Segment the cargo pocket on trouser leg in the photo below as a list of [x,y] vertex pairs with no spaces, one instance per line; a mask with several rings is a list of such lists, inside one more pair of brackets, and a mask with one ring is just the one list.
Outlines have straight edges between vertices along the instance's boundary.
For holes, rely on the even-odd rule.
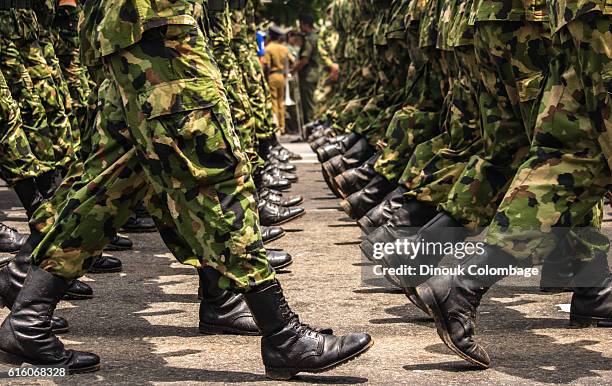
[[542,73],[535,73],[525,78],[517,80],[517,85],[518,89],[520,106],[523,122],[528,138],[531,140],[533,133],[536,119],[538,114],[539,104],[541,100],[543,92],[543,86],[546,81],[546,76]]
[[182,236],[203,260],[203,264],[215,267],[239,287],[247,286],[249,282],[268,273],[267,262],[262,260],[262,243],[257,227],[256,207],[253,195],[255,188],[248,174],[248,166],[237,136],[232,126],[226,101],[216,88],[206,79],[189,79],[161,84],[140,94],[138,101],[147,122],[141,126],[139,153],[152,185],[157,193],[165,196],[169,212]]

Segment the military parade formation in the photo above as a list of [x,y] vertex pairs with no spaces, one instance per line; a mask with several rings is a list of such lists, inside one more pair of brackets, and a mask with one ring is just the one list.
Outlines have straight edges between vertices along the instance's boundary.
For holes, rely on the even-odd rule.
[[[0,0],[0,178],[15,192],[28,217],[29,236],[0,223],[0,252],[15,254],[0,264],[0,306],[11,311],[0,327],[0,362],[66,368],[71,374],[98,371],[102,360],[95,354],[66,348],[57,335],[70,333],[69,320],[53,314],[59,301],[91,299],[94,289],[78,279],[87,273],[120,272],[123,262],[102,252],[132,249],[132,242],[123,232],[157,232],[177,261],[198,271],[199,333],[212,335],[223,334],[261,336],[261,356],[267,377],[286,381],[303,372],[322,373],[352,360],[372,348],[373,337],[360,331],[337,337],[332,329],[305,325],[285,300],[277,271],[294,263],[290,253],[267,249],[263,245],[284,236],[282,225],[304,215],[303,197],[287,193],[298,179],[293,161],[301,157],[281,145],[277,134],[286,132],[284,99],[289,73],[299,80],[300,118],[306,138],[320,161],[325,182],[349,217],[357,222],[364,235],[358,245],[365,258],[385,268],[385,278],[433,321],[440,339],[455,354],[481,370],[492,364],[485,348],[478,344],[475,325],[479,306],[486,292],[513,271],[505,268],[542,265],[541,291],[573,291],[569,322],[576,327],[612,328],[612,275],[609,269],[609,239],[601,229],[606,199],[612,185],[612,1],[603,0],[332,0],[322,23],[302,14],[295,58],[283,43],[285,32],[274,26],[268,30],[267,53],[257,56],[260,0]],[[478,236],[484,239],[478,248],[457,260],[460,274],[434,274],[447,253],[419,250],[410,256],[378,246],[402,242],[456,245]],[[428,274],[401,274],[398,268],[431,266]]]

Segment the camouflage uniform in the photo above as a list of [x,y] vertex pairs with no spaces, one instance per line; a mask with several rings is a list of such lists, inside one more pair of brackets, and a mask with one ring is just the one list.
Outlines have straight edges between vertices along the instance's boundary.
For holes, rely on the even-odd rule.
[[[217,269],[225,276],[219,283],[222,288],[244,290],[275,277],[268,265],[259,230],[254,193],[256,188],[249,176],[248,163],[232,125],[229,108],[219,72],[209,52],[206,38],[197,26],[192,3],[187,1],[162,2],[149,0],[123,1],[88,1],[84,7],[85,16],[81,31],[81,46],[86,65],[94,65],[102,59],[108,80],[98,92],[100,108],[96,121],[96,130],[105,141],[92,141],[98,145],[85,163],[85,176],[72,187],[67,201],[32,256],[33,262],[56,275],[68,278],[77,277],[85,272],[92,256],[98,256],[114,232],[126,219],[133,204],[148,193],[150,210],[162,230],[162,236],[179,261],[195,266],[206,265]],[[135,18],[123,19],[126,15],[139,15]]]
[[233,27],[229,6],[226,1],[223,10],[209,10],[208,15],[209,25],[209,37],[214,56],[222,76],[231,110],[234,125],[240,136],[242,146],[248,154],[250,162],[258,163],[258,156],[255,150],[255,121],[251,104],[243,82],[244,76],[235,53],[232,49]]
[[354,131],[356,118],[361,114],[369,100],[376,94],[376,88],[372,86],[378,82],[378,73],[375,65],[379,59],[376,55],[374,41],[376,30],[386,13],[382,12],[377,13],[371,0],[362,0],[351,6],[351,11],[358,20],[349,27],[349,34],[353,35],[350,43],[346,47],[347,53],[345,54],[347,58],[352,58],[353,64],[346,82],[346,90],[343,104],[338,106],[337,123],[341,128],[347,131]]
[[9,89],[21,112],[23,127],[34,155],[48,168],[56,168],[56,162],[51,133],[45,110],[28,71],[23,57],[24,47],[35,43],[37,39],[36,22],[36,16],[32,10],[16,9],[18,10],[0,10],[0,69],[4,76]]
[[441,114],[441,124],[442,134],[417,146],[400,180],[408,189],[406,196],[421,201],[436,204],[445,201],[451,188],[463,170],[470,157],[482,151],[482,141],[480,136],[479,113],[475,95],[478,84],[479,71],[477,67],[473,43],[473,27],[469,25],[469,18],[472,7],[472,0],[458,0],[442,3],[438,25],[438,41],[437,46],[441,51],[441,70],[448,75],[449,89]]
[[31,151],[28,140],[22,126],[21,115],[18,107],[10,92],[9,88],[1,72],[0,73],[0,177],[11,186],[22,180],[37,177],[50,169],[41,164]]
[[407,46],[405,15],[409,2],[397,0],[386,2],[376,2],[377,12],[380,15],[373,42],[374,46],[377,80],[375,94],[366,104],[362,111],[354,120],[354,131],[360,134],[369,140],[370,144],[374,146],[379,145],[394,114],[406,101],[406,85],[410,63]]
[[534,123],[533,112],[548,65],[550,43],[545,0],[517,0],[512,2],[495,0],[480,0],[476,12],[475,41],[478,64],[481,75],[481,80],[478,91],[485,154],[473,156],[451,191],[448,201],[442,204],[441,208],[470,229],[488,226],[514,174],[528,152],[531,132]]
[[320,59],[318,50],[319,42],[318,31],[312,31],[304,36],[304,43],[299,54],[299,59],[309,59],[309,63],[299,71],[299,82],[300,96],[304,118],[304,122],[309,122],[315,119],[314,114],[316,110],[315,98],[314,97],[320,74]]
[[377,173],[392,181],[397,181],[401,175],[416,146],[440,134],[440,107],[443,103],[446,92],[446,84],[444,80],[439,58],[441,52],[435,48],[436,29],[428,29],[428,16],[424,14],[428,9],[437,5],[436,1],[424,2],[417,0],[412,0],[405,12],[408,42],[408,47],[407,51],[410,56],[410,66],[408,70],[404,106],[394,114],[385,134],[386,145],[374,167]]
[[[321,26],[319,31],[318,50],[322,65],[328,71],[336,62],[334,55],[336,47],[338,43],[338,35],[331,20],[327,19]],[[315,99],[317,106],[317,115],[327,110],[327,105],[334,94],[337,90],[337,82],[331,82],[328,77],[321,75],[315,95]]]
[[86,125],[88,101],[91,90],[86,67],[81,64],[79,51],[78,30],[79,8],[70,6],[60,6],[57,10],[54,20],[53,28],[54,34],[53,44],[61,68],[63,77],[68,87],[71,100],[71,114],[73,147],[76,153],[79,153],[81,145],[81,131]]
[[247,0],[245,8],[232,10],[233,34],[232,47],[241,67],[244,84],[253,108],[253,113],[256,121],[255,126],[255,134],[257,139],[264,139],[276,134],[278,128],[274,120],[274,114],[272,108],[271,95],[257,54],[256,43],[255,9],[257,1]]
[[54,13],[54,1],[39,2],[40,7],[37,6],[34,28],[38,30],[38,40],[29,42],[19,47],[26,67],[34,84],[34,88],[38,94],[45,110],[51,133],[56,162],[56,167],[65,169],[69,168],[71,163],[76,161],[76,154],[72,145],[72,128],[66,108],[71,109],[71,100],[67,86],[63,78],[60,65],[53,48],[51,29],[51,23]]
[[[549,0],[548,4],[553,45],[548,78],[544,87],[535,126],[533,140],[527,159],[521,165],[492,221],[486,240],[528,264],[541,262],[553,249],[558,240],[568,228],[579,231],[592,220],[589,215],[612,185],[611,171],[611,115],[612,67],[610,29],[612,5],[608,0],[588,1]],[[593,255],[585,254],[587,260]]]

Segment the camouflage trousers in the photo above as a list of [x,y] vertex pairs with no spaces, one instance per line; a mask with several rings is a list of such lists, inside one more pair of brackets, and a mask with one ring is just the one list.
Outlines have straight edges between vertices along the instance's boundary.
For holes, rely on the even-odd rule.
[[13,99],[8,86],[1,72],[0,73],[0,177],[11,186],[22,180],[36,177],[50,169],[41,164],[31,151],[28,140],[22,126],[20,111],[15,100]]
[[238,60],[231,46],[232,32],[232,22],[229,8],[226,6],[223,11],[210,12],[207,19],[204,14],[196,16],[202,24],[206,24],[205,19],[210,23],[209,33],[210,44],[217,64],[221,73],[226,90],[226,94],[231,110],[234,126],[239,134],[242,146],[252,163],[258,162],[258,156],[255,150],[255,121],[250,100],[246,90]]
[[444,101],[444,93],[441,89],[443,72],[439,67],[439,50],[430,50],[426,56],[432,60],[427,60],[420,64],[412,63],[409,70],[410,83],[406,85],[407,89],[407,96],[405,100],[405,104],[400,110],[396,111],[385,133],[385,141],[386,145],[374,167],[376,171],[390,181],[397,181],[402,174],[416,146],[440,134],[440,108]]
[[38,94],[46,113],[48,123],[50,128],[56,167],[69,168],[70,164],[77,159],[72,144],[72,127],[66,109],[65,101],[70,102],[69,94],[61,73],[61,69],[54,52],[50,34],[43,31],[37,41],[20,40],[17,44],[28,72],[34,84],[34,89]]
[[[27,69],[21,50],[23,45],[36,40],[36,34],[32,27],[36,20],[33,12],[27,13],[21,10],[19,11],[0,11],[0,70],[4,76],[11,95],[18,105],[22,117],[23,129],[29,142],[31,150],[39,161],[49,169],[55,168],[56,163],[51,132],[42,102],[38,94],[34,88],[34,84]],[[26,18],[31,15],[31,19]]]
[[450,190],[464,169],[470,157],[482,151],[482,140],[480,135],[479,114],[475,91],[477,87],[478,69],[473,46],[461,46],[452,51],[446,51],[441,54],[442,67],[448,68],[450,83],[450,91],[447,95],[441,113],[441,134],[430,140],[417,145],[400,179],[400,184],[405,185],[408,191],[405,195],[410,198],[436,205],[446,200]]
[[484,150],[482,154],[472,156],[465,169],[451,189],[448,200],[439,206],[467,228],[474,230],[489,224],[518,167],[523,161],[529,149],[530,137],[534,123],[534,110],[548,66],[548,60],[550,52],[550,34],[545,23],[531,22],[490,22],[477,22],[475,34],[475,45],[478,67],[481,75],[478,90],[478,96],[482,127]]
[[180,262],[198,267],[204,265],[218,269],[223,276],[219,283],[222,288],[244,290],[273,278],[274,274],[268,264],[259,229],[255,198],[255,186],[249,175],[248,163],[233,128],[221,76],[210,54],[201,30],[194,26],[170,25],[146,31],[139,43],[103,58],[109,79],[98,92],[99,110],[97,114],[92,153],[86,161],[82,179],[74,183],[53,224],[34,224],[46,235],[31,256],[33,263],[56,275],[67,278],[75,278],[86,272],[91,260],[101,252],[119,226],[125,222],[134,204],[144,197],[166,244]]
[[75,153],[79,154],[81,145],[81,131],[86,125],[88,102],[89,95],[91,91],[88,76],[87,70],[81,63],[77,28],[78,22],[78,8],[69,6],[58,7],[54,22],[55,33],[53,41],[54,49],[57,56],[63,77],[67,85],[71,101],[71,120],[73,147]]
[[[520,166],[489,228],[486,241],[499,247],[527,264],[540,262],[553,250],[559,239],[569,230],[576,232],[589,231],[589,214],[598,204],[612,185],[610,166],[612,156],[610,152],[611,134],[612,50],[609,29],[611,18],[598,12],[591,12],[569,23],[553,36],[552,56],[549,69],[549,77],[544,87],[534,131],[533,141],[527,158]],[[594,254],[583,254],[587,259]]]

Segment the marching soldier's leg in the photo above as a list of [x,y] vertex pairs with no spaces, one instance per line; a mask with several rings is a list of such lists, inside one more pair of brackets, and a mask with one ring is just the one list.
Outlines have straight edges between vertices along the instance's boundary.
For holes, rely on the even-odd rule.
[[[597,231],[584,226],[583,220],[601,200],[612,185],[612,177],[609,166],[611,153],[598,140],[609,143],[610,135],[610,69],[611,55],[609,34],[610,16],[602,14],[603,8],[584,14],[563,13],[574,18],[558,29],[553,28],[553,47],[554,55],[551,59],[549,77],[545,87],[534,132],[534,138],[528,158],[520,167],[494,218],[487,235],[483,254],[470,257],[464,264],[477,268],[492,267],[506,268],[518,264],[529,265],[542,261],[570,232]],[[481,276],[468,274],[463,276],[434,277],[416,290],[434,319],[440,336],[446,336],[445,343],[463,358],[481,367],[489,367],[488,353],[473,339],[476,310],[485,291],[506,275]],[[577,265],[575,280],[578,284],[573,297],[570,318],[574,324],[612,326],[612,280],[608,268],[607,253],[584,254],[585,261]]]
[[[279,307],[289,310],[279,285],[269,267],[260,237],[254,196],[255,187],[248,175],[249,169],[229,119],[229,111],[219,73],[214,68],[205,48],[205,42],[197,28],[186,26],[170,26],[148,31],[140,43],[107,58],[107,62],[129,112],[126,117],[137,146],[148,180],[155,192],[165,200],[177,231],[201,260],[202,265],[217,269],[223,275],[218,281],[220,287],[246,292],[244,296],[256,322],[264,336],[262,350],[264,358],[281,354],[285,360],[264,360],[269,375],[276,378],[287,378],[300,371],[318,370],[333,360],[341,363],[363,352],[370,344],[369,336],[359,334],[338,338],[331,335],[317,335],[331,345],[345,343],[333,354],[325,349],[307,365],[297,358],[304,353],[297,345],[308,344],[288,323],[287,317],[297,321],[292,313],[282,317],[275,309]],[[173,61],[172,73],[168,71],[168,59],[161,49],[159,56],[151,56],[149,47],[161,45],[182,48],[184,59]],[[201,73],[194,82],[186,82],[183,77],[196,69]],[[135,84],[133,79],[145,79],[145,84]],[[177,95],[181,96],[182,104],[175,104]],[[157,75],[151,78],[144,75],[152,71]],[[208,140],[205,144],[199,141],[204,135]],[[127,57],[131,58],[129,65],[125,66]],[[178,109],[167,110],[172,105]],[[286,341],[290,336],[294,343]],[[307,328],[308,334],[315,333]],[[178,142],[182,147],[172,145]]]
[[67,83],[72,101],[72,114],[75,120],[71,125],[73,129],[72,137],[73,141],[73,147],[77,155],[80,151],[80,145],[81,131],[86,124],[88,98],[91,91],[88,80],[87,70],[82,64],[80,60],[80,53],[78,37],[78,24],[79,12],[77,7],[66,5],[60,5],[57,10],[54,21],[54,28],[56,32],[54,43],[54,48],[61,67],[63,76]]
[[[47,61],[45,57],[42,44],[50,51],[48,56],[56,60],[53,49],[52,43],[46,39],[44,34],[41,41],[26,41],[21,48],[21,53],[24,63],[33,82],[35,88],[45,109],[51,132],[57,167],[62,169],[63,174],[70,167],[71,163],[76,162],[76,155],[72,146],[72,129],[69,118],[66,112],[63,97],[69,95],[67,92],[62,90],[61,85],[57,84],[53,77],[54,69]],[[58,64],[55,70],[58,80],[62,80],[61,71]]]
[[28,20],[22,17],[23,10],[16,10],[10,11],[0,10],[0,26],[2,30],[0,37],[0,69],[6,79],[11,95],[18,104],[21,113],[24,131],[27,137],[32,151],[41,164],[48,169],[34,179],[25,179],[15,183],[14,188],[29,217],[34,212],[44,197],[41,191],[49,191],[47,182],[53,180],[56,164],[50,130],[44,109],[21,56],[21,45],[24,39],[33,39],[31,28],[25,28],[23,24],[27,24]]
[[[219,74],[207,49],[205,39],[196,26],[168,25],[146,31],[140,41],[104,58],[121,97],[120,101],[132,138],[123,145],[137,147],[120,150],[121,157],[90,182],[72,194],[52,228],[33,254],[33,263],[40,267],[31,271],[9,317],[0,331],[2,349],[35,360],[68,366],[73,371],[93,370],[98,366],[99,358],[78,352],[79,362],[75,361],[75,353],[64,349],[44,323],[35,325],[42,330],[33,336],[32,326],[22,325],[23,311],[34,311],[30,292],[36,288],[37,313],[47,314],[57,301],[58,293],[65,289],[65,279],[81,275],[87,265],[85,251],[104,248],[108,231],[113,231],[133,200],[141,198],[141,174],[145,176],[147,184],[165,201],[174,225],[203,265],[217,269],[222,275],[218,282],[220,287],[249,292],[245,298],[264,337],[262,350],[264,358],[285,358],[265,361],[269,376],[286,379],[301,371],[316,371],[345,362],[367,350],[372,339],[366,334],[353,334],[343,337],[320,335],[298,322],[297,316],[291,312],[268,264],[258,228],[253,184],[248,175],[248,166],[230,122],[229,110]],[[324,341],[324,347],[331,347],[304,363],[301,358],[315,335]],[[51,360],[43,354],[53,348],[62,357]],[[144,173],[134,174],[139,163],[145,169]],[[25,351],[19,343],[20,339],[29,342]],[[14,333],[14,329],[20,330],[19,339]]]
[[[0,72],[0,177],[10,186],[14,186],[25,180],[33,180],[50,169],[38,161],[33,154],[22,126],[21,117],[17,104],[12,97],[3,75]],[[27,236],[19,234],[16,230],[0,223],[0,252],[17,252],[25,243]]]

